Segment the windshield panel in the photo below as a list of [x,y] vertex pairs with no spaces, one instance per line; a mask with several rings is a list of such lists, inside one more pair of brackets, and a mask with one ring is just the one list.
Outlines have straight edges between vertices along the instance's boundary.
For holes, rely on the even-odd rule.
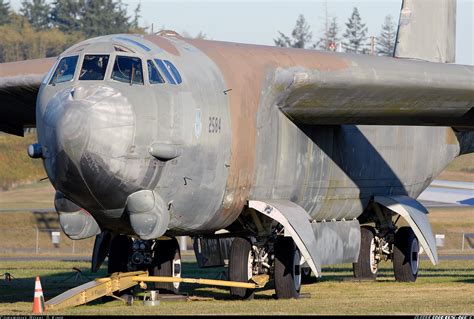
[[161,84],[165,83],[165,82],[163,78],[152,61],[150,60],[147,61],[148,67],[149,80],[150,84]]
[[177,84],[181,84],[182,83],[182,79],[180,74],[176,67],[169,61],[168,60],[164,60],[164,62],[173,75]]
[[69,57],[62,58],[57,67],[50,82],[50,84],[54,85],[60,83],[72,81],[74,78],[75,71],[77,64],[78,60],[78,56],[73,56]]
[[59,63],[59,59],[57,59],[54,64],[51,68],[47,74],[43,79],[42,84],[44,84],[46,85],[51,78],[51,77],[53,73],[56,69]]
[[144,85],[143,77],[143,73],[141,59],[136,57],[122,56],[117,56],[115,61],[113,70],[112,75],[112,79],[118,81],[131,84],[137,84]]
[[161,59],[155,59],[155,61],[161,70],[165,75],[165,76],[170,84],[176,85],[176,83],[170,72],[167,67]]
[[109,55],[85,55],[80,75],[79,80],[104,80],[106,71],[108,65],[109,59]]

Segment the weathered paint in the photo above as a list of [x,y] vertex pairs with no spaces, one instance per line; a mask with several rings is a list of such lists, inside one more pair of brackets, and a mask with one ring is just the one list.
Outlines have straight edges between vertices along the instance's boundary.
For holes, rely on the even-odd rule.
[[[141,45],[121,43],[134,53],[115,52],[113,45],[119,37],[109,36],[88,40],[73,47],[66,54],[110,53],[112,62],[116,54],[138,56],[144,59],[168,59],[178,68],[184,82],[179,85],[132,85],[110,81],[90,82],[78,81],[77,74],[73,82],[42,87],[38,100],[38,135],[46,153],[45,166],[54,185],[74,202],[90,211],[102,228],[133,235],[125,207],[129,196],[143,190],[154,190],[169,210],[169,234],[187,234],[210,233],[231,224],[241,213],[248,200],[289,200],[304,208],[316,221],[352,219],[360,215],[374,195],[405,195],[416,197],[430,182],[460,152],[459,133],[454,140],[452,129],[443,127],[326,125],[339,116],[340,123],[362,124],[366,111],[372,111],[381,119],[396,119],[395,124],[406,124],[406,106],[414,105],[412,113],[442,110],[437,103],[444,100],[439,93],[430,101],[429,80],[431,73],[436,80],[433,86],[447,94],[445,103],[452,103],[450,119],[462,118],[473,102],[472,68],[464,66],[444,66],[414,61],[398,61],[390,59],[199,40],[188,40],[175,35],[137,37],[123,34]],[[413,88],[410,96],[387,95],[387,101],[382,99],[390,84],[400,88],[405,81],[422,87],[419,93]],[[154,145],[168,145],[180,155],[170,160],[157,159],[149,149]],[[219,118],[220,129],[211,133],[211,120]],[[365,108],[366,94],[379,102]],[[365,85],[362,91],[350,86],[352,77],[356,83]],[[391,105],[401,99],[405,103],[398,109]],[[370,85],[379,86],[369,95]],[[407,80],[396,72],[410,75]],[[110,79],[110,65],[105,78]],[[336,111],[341,105],[345,112]]]

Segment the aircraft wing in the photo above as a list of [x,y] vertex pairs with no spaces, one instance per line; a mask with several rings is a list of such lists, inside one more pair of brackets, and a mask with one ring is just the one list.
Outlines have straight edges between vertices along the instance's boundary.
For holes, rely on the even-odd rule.
[[299,68],[278,71],[275,80],[275,88],[280,91],[276,103],[282,111],[296,123],[314,125],[341,125],[345,124],[366,125],[408,125],[431,126],[448,126],[460,128],[474,128],[474,66],[469,66],[426,62],[420,61],[345,54],[341,56],[347,66],[338,70],[311,70]]
[[56,58],[49,58],[45,59],[31,60],[0,64],[0,131],[22,136],[24,127],[35,127],[35,113],[36,99],[42,80],[55,62]]

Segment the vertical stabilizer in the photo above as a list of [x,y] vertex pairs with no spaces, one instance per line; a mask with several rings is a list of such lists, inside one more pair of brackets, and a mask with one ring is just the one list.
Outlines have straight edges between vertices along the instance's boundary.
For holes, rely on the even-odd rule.
[[395,49],[395,57],[417,59],[434,62],[451,63],[455,62],[456,30],[456,0],[403,0]]

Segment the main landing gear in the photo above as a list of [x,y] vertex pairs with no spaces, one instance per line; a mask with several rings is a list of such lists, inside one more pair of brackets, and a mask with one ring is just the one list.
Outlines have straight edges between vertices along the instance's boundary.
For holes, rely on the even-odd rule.
[[[235,238],[232,243],[230,251],[229,262],[229,280],[233,281],[248,282],[254,276],[265,274],[274,277],[276,297],[280,299],[298,298],[300,293],[302,278],[301,259],[301,255],[292,238],[290,237],[279,237],[274,240],[269,240],[262,242],[246,238]],[[254,289],[238,288],[231,287],[230,292],[232,296],[239,299],[252,299],[254,295]]]
[[414,282],[417,278],[419,267],[419,254],[420,250],[418,240],[410,227],[401,227],[397,230],[381,232],[377,232],[376,228],[368,226],[361,226],[361,244],[359,257],[357,262],[353,264],[354,277],[360,279],[376,279],[379,263],[383,260],[387,261],[392,260],[395,278],[399,282]]

